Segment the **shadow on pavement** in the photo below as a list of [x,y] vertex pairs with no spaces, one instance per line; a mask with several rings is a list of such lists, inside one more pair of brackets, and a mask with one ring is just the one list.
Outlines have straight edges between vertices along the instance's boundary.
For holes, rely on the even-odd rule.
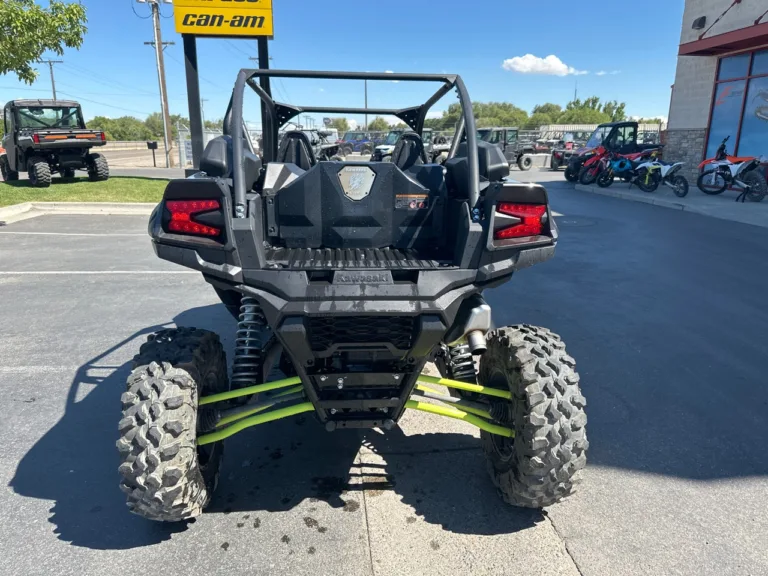
[[[431,434],[406,438],[398,429],[385,435],[373,431],[327,433],[311,414],[250,429],[227,440],[220,484],[208,511],[212,513],[289,511],[305,500],[324,502],[345,512],[361,512],[361,488],[374,497],[392,489],[426,521],[456,532],[483,534],[508,533],[530,527],[543,516],[537,511],[517,510],[502,506],[486,473],[478,440],[461,434]],[[168,325],[158,325],[147,328],[114,345],[79,368],[70,385],[64,415],[23,457],[9,486],[19,495],[54,501],[50,519],[59,538],[74,545],[95,549],[127,549],[159,543],[186,529],[186,524],[165,524],[148,521],[129,513],[118,485],[117,423],[120,417],[120,400],[130,368],[130,361],[118,366],[104,366],[103,361],[112,354],[124,357],[119,351],[126,345]],[[226,349],[231,350],[236,325],[222,304],[191,309],[173,319],[177,326],[194,326],[219,332]],[[387,464],[365,464],[365,474],[357,458],[362,444],[385,457]],[[480,486],[477,494],[466,495],[465,479]],[[426,456],[430,457],[428,467],[419,464]]]

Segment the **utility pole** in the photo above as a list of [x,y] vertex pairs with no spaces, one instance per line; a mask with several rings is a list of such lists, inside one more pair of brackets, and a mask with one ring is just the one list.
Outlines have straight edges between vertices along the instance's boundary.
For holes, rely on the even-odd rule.
[[205,123],[204,108],[205,102],[210,101],[207,99],[201,99],[201,112],[203,129],[204,133],[205,131]]
[[53,100],[56,101],[57,99],[56,88],[55,84],[54,71],[53,64],[63,63],[63,61],[57,60],[52,60],[42,60],[38,62],[42,63],[46,63],[49,65],[51,80],[53,96]]
[[158,78],[161,101],[161,107],[163,119],[164,136],[164,140],[166,159],[166,168],[172,167],[171,152],[171,141],[172,131],[169,112],[165,74],[163,51],[166,44],[174,44],[172,43],[163,43],[161,34],[159,0],[147,0],[150,4],[152,12],[154,33],[154,42],[144,44],[153,44],[155,49],[158,74]]

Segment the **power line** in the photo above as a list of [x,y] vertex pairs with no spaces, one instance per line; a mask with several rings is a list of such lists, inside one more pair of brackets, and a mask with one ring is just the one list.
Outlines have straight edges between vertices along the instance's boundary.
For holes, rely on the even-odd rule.
[[140,19],[144,19],[145,20],[151,18],[151,14],[144,16],[139,15],[135,8],[134,1],[135,0],[129,0],[132,9],[134,14]]
[[104,77],[104,75],[84,68],[80,66],[76,66],[70,63],[66,63],[62,65],[72,74],[86,78],[90,80],[95,80],[103,84],[111,84],[114,86],[124,90],[128,90],[132,93],[140,93],[148,95],[157,96],[158,93],[154,93],[138,89],[133,86],[130,86],[109,78]]
[[143,115],[148,115],[147,111],[140,111],[121,107],[90,99],[77,96],[76,94],[72,94],[67,92],[61,91],[61,94],[69,96],[78,100],[82,100],[88,102],[123,111],[135,113]]

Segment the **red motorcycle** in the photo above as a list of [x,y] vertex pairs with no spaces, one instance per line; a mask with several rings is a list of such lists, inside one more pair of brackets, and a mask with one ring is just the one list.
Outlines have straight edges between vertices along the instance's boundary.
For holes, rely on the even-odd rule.
[[599,146],[595,149],[595,153],[589,159],[585,161],[579,172],[578,179],[579,183],[583,185],[590,185],[596,181],[604,164],[604,159],[608,157],[609,152],[604,146]]

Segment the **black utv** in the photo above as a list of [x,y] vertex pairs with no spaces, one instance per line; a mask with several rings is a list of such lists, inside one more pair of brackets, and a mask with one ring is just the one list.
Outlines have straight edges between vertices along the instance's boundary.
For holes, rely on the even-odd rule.
[[27,172],[32,185],[38,187],[50,187],[52,174],[59,173],[65,178],[72,178],[77,170],[87,170],[90,181],[106,181],[110,175],[107,160],[103,155],[91,152],[91,148],[106,145],[105,132],[88,130],[84,121],[80,105],[75,101],[52,100],[17,100],[6,103],[3,113],[5,133],[1,143],[6,153],[0,157],[0,169],[4,181],[17,181],[20,172]]
[[[122,400],[119,442],[121,487],[133,512],[154,520],[181,521],[201,514],[216,489],[224,439],[253,426],[308,412],[329,431],[367,428],[394,429],[406,410],[418,410],[464,421],[479,428],[491,480],[508,504],[529,507],[548,507],[572,492],[579,471],[585,466],[587,448],[585,402],[573,360],[560,337],[547,329],[523,324],[492,329],[491,310],[482,293],[506,283],[518,271],[553,257],[559,233],[543,186],[509,182],[509,164],[498,147],[478,140],[469,95],[459,75],[242,70],[237,78],[223,136],[208,143],[195,176],[170,182],[150,219],[149,232],[157,257],[199,271],[238,321],[231,372],[218,334],[195,328],[166,329],[149,337],[135,358]],[[390,162],[318,161],[304,131],[288,132],[278,147],[278,128],[299,113],[329,113],[329,108],[279,103],[256,81],[260,77],[433,82],[440,87],[424,105],[392,110],[338,109],[342,113],[394,114],[413,129],[398,140]],[[430,106],[455,89],[463,111],[445,165],[427,163],[421,135]],[[255,90],[265,105],[263,156],[253,153],[243,127],[245,86]],[[422,374],[427,362],[436,362],[443,378]],[[269,379],[279,368],[282,378]]]

